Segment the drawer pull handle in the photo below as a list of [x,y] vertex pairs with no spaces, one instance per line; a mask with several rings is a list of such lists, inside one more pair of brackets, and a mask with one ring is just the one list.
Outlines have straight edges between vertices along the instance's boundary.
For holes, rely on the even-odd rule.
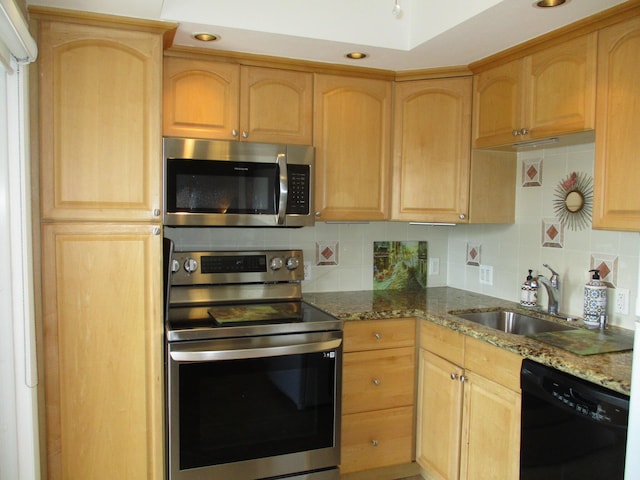
[[373,380],[373,384],[377,386],[379,386],[381,383],[380,379],[376,378],[374,379]]
[[382,334],[377,332],[377,333],[374,334],[374,337],[378,340],[380,340],[382,338]]
[[377,447],[379,444],[379,442],[378,441],[374,439],[373,441],[372,439],[372,445],[373,447]]

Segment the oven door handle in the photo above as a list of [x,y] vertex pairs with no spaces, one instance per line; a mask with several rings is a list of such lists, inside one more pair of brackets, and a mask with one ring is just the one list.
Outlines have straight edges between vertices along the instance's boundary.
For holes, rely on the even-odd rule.
[[342,339],[334,339],[319,342],[305,343],[267,347],[258,347],[234,349],[174,351],[170,352],[171,359],[180,363],[207,362],[230,360],[284,356],[288,355],[312,353],[332,350],[337,348],[342,344]]

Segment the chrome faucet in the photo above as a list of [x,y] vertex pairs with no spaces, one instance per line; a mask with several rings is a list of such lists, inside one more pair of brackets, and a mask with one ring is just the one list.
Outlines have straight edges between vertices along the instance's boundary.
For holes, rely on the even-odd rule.
[[559,274],[555,271],[547,264],[543,264],[543,266],[549,269],[552,274],[548,280],[544,275],[538,275],[538,282],[545,286],[548,296],[548,307],[547,309],[549,314],[558,315],[560,310],[559,304],[561,299],[561,287]]

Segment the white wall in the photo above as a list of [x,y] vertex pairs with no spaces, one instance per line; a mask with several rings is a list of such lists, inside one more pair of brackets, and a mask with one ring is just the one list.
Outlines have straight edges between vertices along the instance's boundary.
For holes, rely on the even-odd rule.
[[[613,314],[614,289],[609,289],[609,312],[610,322],[633,330],[635,320],[633,309],[636,300],[640,238],[637,233],[594,230],[590,228],[574,231],[564,228],[564,248],[542,247],[542,218],[555,217],[553,205],[554,190],[559,182],[575,171],[593,175],[595,151],[593,143],[583,145],[550,148],[520,152],[518,156],[516,199],[516,221],[515,225],[459,226],[450,231],[449,240],[448,285],[515,301],[519,300],[519,289],[529,269],[548,276],[549,272],[542,265],[547,263],[560,273],[563,292],[561,311],[578,316],[583,316],[583,286],[588,281],[591,255],[609,255],[618,257],[617,287],[630,289],[630,310],[628,315]],[[479,284],[479,267],[466,265],[466,246],[469,242],[481,245],[481,263],[493,266],[493,286]],[[522,160],[542,158],[542,186],[522,187]],[[539,304],[546,307],[546,292],[541,286],[539,296]]]

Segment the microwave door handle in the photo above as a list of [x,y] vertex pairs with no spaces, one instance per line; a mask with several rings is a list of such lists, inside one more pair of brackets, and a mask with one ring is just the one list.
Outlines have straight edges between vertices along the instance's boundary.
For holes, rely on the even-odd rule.
[[277,162],[279,169],[279,182],[280,194],[278,210],[276,218],[278,225],[284,225],[285,221],[286,209],[288,198],[288,184],[287,161],[286,154],[280,153],[277,157]]
[[259,358],[281,356],[319,352],[332,350],[339,347],[342,343],[342,339],[333,339],[320,342],[315,342],[280,346],[236,349],[218,350],[184,351],[175,351],[170,353],[171,360],[181,363],[207,362],[242,359]]

